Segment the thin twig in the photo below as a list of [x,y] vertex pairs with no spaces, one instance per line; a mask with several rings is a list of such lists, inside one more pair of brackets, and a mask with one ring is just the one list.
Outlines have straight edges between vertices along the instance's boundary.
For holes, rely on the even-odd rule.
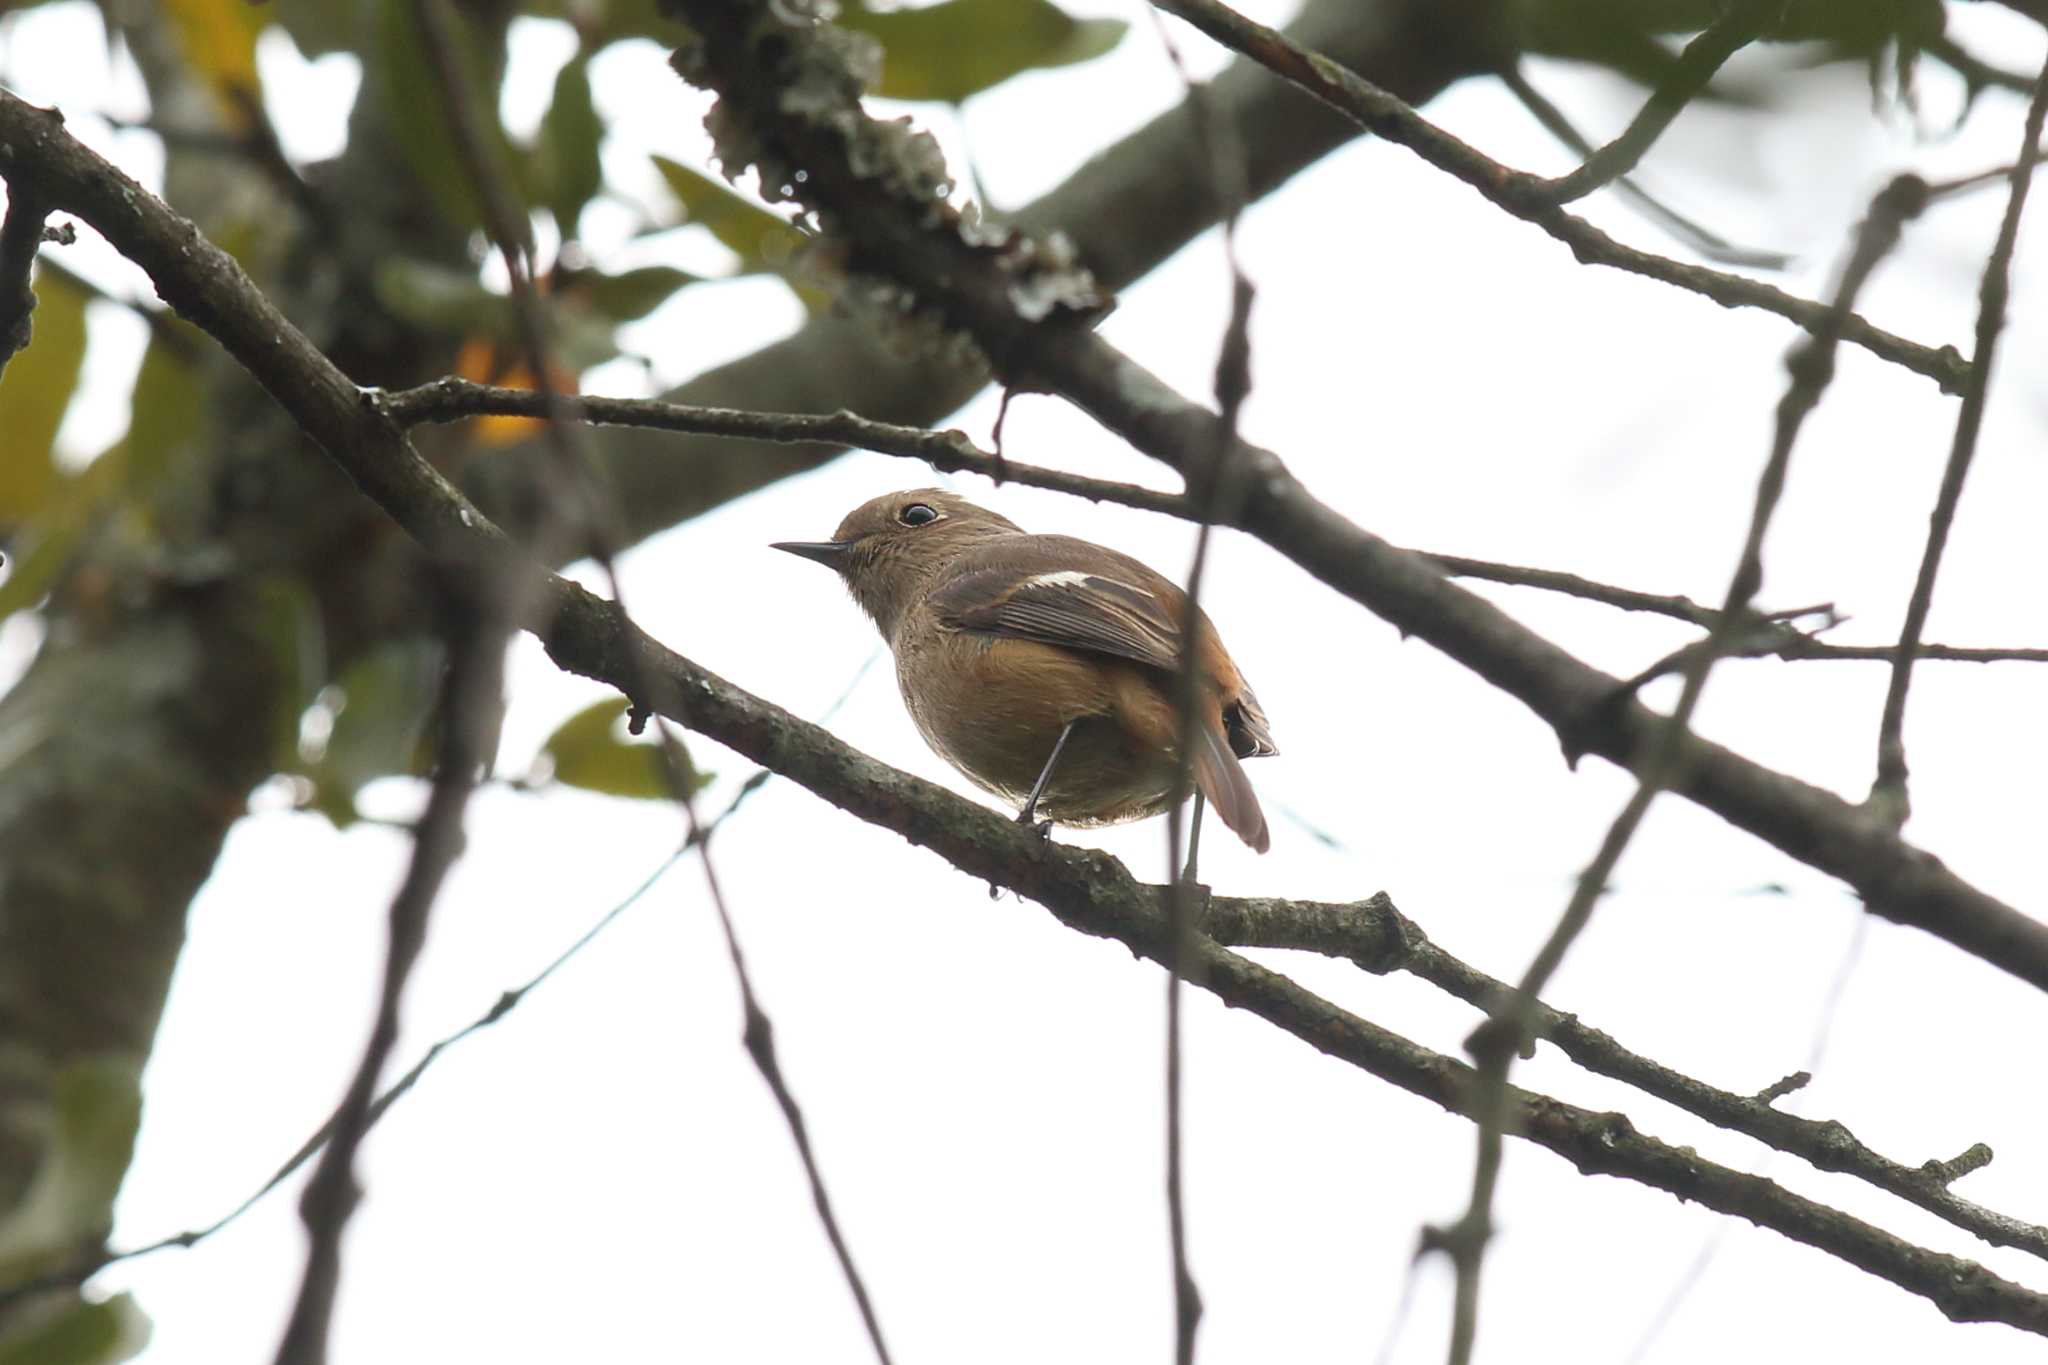
[[[988,477],[1195,520],[1195,508],[1181,495],[1018,463],[981,449],[957,428],[940,431],[871,420],[845,410],[829,414],[776,413],[670,403],[658,400],[562,395],[559,405],[565,417],[594,423],[793,444],[843,445],[926,462],[941,473],[970,472]],[[457,378],[444,378],[411,389],[381,392],[377,398],[382,411],[401,426],[459,421],[485,414],[547,418],[550,406],[542,393],[477,384]]]
[[1624,132],[1592,154],[1576,170],[1546,183],[1545,192],[1553,204],[1566,204],[1590,194],[1634,170],[1657,139],[1708,85],[1728,59],[1758,36],[1771,11],[1782,6],[1783,0],[1736,0],[1725,7],[1716,20],[1687,43],[1665,77]]
[[[794,444],[836,444],[924,462],[941,473],[967,472],[1198,522],[1198,511],[1188,496],[1020,463],[982,451],[959,429],[936,430],[871,420],[846,410],[830,414],[775,413],[673,403],[659,400],[563,395],[562,406],[571,417],[592,423]],[[1637,612],[1656,614],[1710,627],[1719,612],[1684,595],[1656,594],[1604,583],[1563,571],[1509,564],[1425,550],[1411,550],[1451,575],[1550,591]],[[545,418],[547,399],[537,391],[490,386],[450,377],[403,390],[379,392],[380,410],[401,426],[454,422],[490,415]],[[1781,659],[1892,660],[1896,646],[1853,646],[1824,643],[1790,630],[1773,653]],[[1925,643],[1918,647],[1918,658],[1975,662],[2048,661],[2048,648],[1967,647]],[[1764,623],[1811,610],[1769,612],[1757,619]]]
[[1195,25],[1223,45],[1262,64],[1377,135],[1406,148],[1466,184],[1511,215],[1535,225],[1569,247],[1582,263],[1605,265],[1695,292],[1727,307],[1758,307],[1779,314],[1812,333],[1825,326],[1837,330],[1841,338],[1939,383],[1944,392],[1960,392],[1968,367],[1952,346],[1933,349],[1885,333],[1854,314],[1835,320],[1831,306],[1789,295],[1761,281],[1678,262],[1625,246],[1550,201],[1547,181],[1498,163],[1424,118],[1402,100],[1337,63],[1305,49],[1284,34],[1250,20],[1215,0],[1153,0],[1154,5]]
[[487,764],[501,706],[503,658],[507,624],[485,592],[450,613],[449,657],[438,710],[440,729],[437,769],[424,813],[416,827],[412,860],[390,907],[387,959],[373,1029],[334,1122],[329,1143],[301,1198],[301,1212],[309,1237],[308,1263],[275,1358],[278,1365],[324,1365],[341,1272],[341,1236],[360,1196],[355,1174],[355,1157],[369,1125],[373,1097],[397,1038],[403,989],[421,950],[433,901],[464,846],[462,818],[479,774]]
[[[1791,261],[1786,253],[1739,246],[1662,202],[1629,176],[1623,175],[1612,181],[1612,188],[1676,237],[1709,260],[1755,268],[1781,269]],[[1584,158],[1598,153],[1573,125],[1567,116],[1530,81],[1517,64],[1501,70],[1500,81],[1553,136]]]
[[1587,925],[1624,852],[1658,794],[1675,779],[1689,725],[1716,659],[1729,648],[1750,618],[1750,605],[1763,582],[1762,544],[1786,482],[1790,456],[1805,418],[1818,404],[1833,375],[1836,348],[1861,286],[1902,236],[1904,223],[1925,208],[1925,185],[1916,177],[1900,176],[1878,195],[1861,225],[1829,313],[1833,321],[1793,348],[1786,361],[1791,378],[1778,409],[1772,449],[1759,481],[1741,555],[1708,640],[1689,663],[1679,700],[1636,769],[1637,787],[1610,826],[1554,928],[1523,975],[1515,996],[1476,1033],[1470,1046],[1477,1064],[1479,1129],[1471,1195],[1466,1212],[1440,1235],[1456,1274],[1449,1360],[1455,1365],[1468,1365],[1476,1335],[1480,1276],[1491,1233],[1491,1209],[1499,1177],[1506,1113],[1501,1102],[1514,1058],[1526,1044],[1535,1001]]
[[1192,1365],[1203,1304],[1187,1255],[1183,1154],[1184,1140],[1182,981],[1197,920],[1193,865],[1199,826],[1185,839],[1187,863],[1183,864],[1183,806],[1192,783],[1194,747],[1199,742],[1197,702],[1207,624],[1198,605],[1216,518],[1238,495],[1230,463],[1239,416],[1250,387],[1249,316],[1255,292],[1237,252],[1236,231],[1245,196],[1242,151],[1223,122],[1210,109],[1205,85],[1193,78],[1165,24],[1151,11],[1155,30],[1184,87],[1187,107],[1210,164],[1210,185],[1220,204],[1221,233],[1232,302],[1214,373],[1213,388],[1222,418],[1207,457],[1193,465],[1187,476],[1189,499],[1197,509],[1198,529],[1182,605],[1181,662],[1175,681],[1177,771],[1167,821],[1168,924],[1166,1053],[1168,1206],[1174,1294],[1177,1365]]
[[2024,94],[2030,93],[2034,83],[2031,77],[1995,66],[1977,57],[1952,39],[1944,35],[1938,35],[1922,43],[1924,51],[1941,61],[1963,77],[1972,98],[1982,90],[1996,88]]
[[1981,429],[1999,336],[2005,321],[2012,259],[2035,164],[2032,150],[2039,146],[2048,110],[2048,65],[2043,65],[2026,117],[2020,156],[2010,174],[2011,191],[1997,238],[1983,270],[1972,360],[1948,458],[1898,645],[1879,727],[1876,774],[1867,805],[1896,829],[1910,815],[1909,772],[1903,741],[1904,714],[1913,666],[1929,612],[1936,579]]
[[[1850,939],[1821,1003],[1803,1067],[1760,1091],[1754,1099],[1765,1106],[1810,1084],[1826,1053],[1841,1004],[1868,940],[1872,918],[1859,913]],[[1711,1268],[1734,1226],[1724,1221],[1717,1224],[1660,1305],[1633,1348],[1626,1365],[1646,1360],[1651,1349]],[[1925,1167],[1908,1176],[1903,1196],[1932,1208],[1928,1195],[1938,1199],[1948,1193],[1939,1181],[1927,1181]],[[1758,1168],[1758,1175],[1767,1174],[1771,1166],[1768,1160]],[[1955,1200],[1967,1211],[1977,1212],[1976,1206]],[[1841,1128],[1845,1142],[1854,1143]]]
[[[526,357],[545,407],[558,480],[579,496],[570,504],[583,510],[576,523],[585,533],[619,612],[628,612],[614,561],[621,539],[615,498],[556,384],[544,306],[532,279],[532,235],[508,170],[493,159],[491,142],[483,136],[481,108],[455,50],[455,16],[447,0],[418,0],[418,12],[463,159],[482,202],[511,277],[514,311]],[[694,771],[667,722],[657,717],[654,729],[667,778],[685,822],[689,842],[700,844],[700,865],[737,982],[743,1009],[743,1044],[783,1114],[804,1168],[818,1217],[856,1303],[873,1349],[881,1365],[892,1365],[879,1320],[833,1209],[800,1107],[779,1065],[770,1019],[758,1002],[710,848],[693,806]],[[652,713],[646,699],[653,695],[652,681],[639,654],[630,652],[624,660],[636,727]]]

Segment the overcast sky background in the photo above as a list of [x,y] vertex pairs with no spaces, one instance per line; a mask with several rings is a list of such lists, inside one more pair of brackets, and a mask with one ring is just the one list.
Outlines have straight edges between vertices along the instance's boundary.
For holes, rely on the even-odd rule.
[[[1162,1172],[1162,974],[777,781],[719,834],[714,857],[835,1202],[900,1362],[1166,1359],[1172,1328]],[[1738,550],[1793,332],[1784,322],[1588,266],[1397,148],[1365,141],[1327,159],[1246,216],[1239,248],[1258,290],[1247,436],[1279,452],[1318,496],[1390,540],[1717,600]],[[778,1113],[739,1045],[740,1009],[698,867],[687,861],[502,1024],[450,1051],[368,1140],[335,1344],[339,1364],[416,1360],[862,1360],[868,1354]],[[2017,1217],[2048,1220],[2043,995],[1923,934],[1864,919],[1850,894],[1694,808],[1660,800],[1548,998],[1659,1061],[1745,1094],[1804,1066],[1832,1017],[1815,1083],[1788,1102],[1911,1164],[1989,1142],[1998,1159],[1956,1190]],[[1471,674],[1356,608],[1253,541],[1219,534],[1204,603],[1270,712],[1282,754],[1250,769],[1275,825],[1263,860],[1212,828],[1202,870],[1219,892],[1353,899],[1384,888],[1447,949],[1502,978],[1520,975],[1631,784],[1599,760],[1568,772],[1548,727]],[[1190,991],[1187,1192],[1206,1361],[1371,1361],[1389,1329],[1419,1228],[1462,1211],[1471,1179],[1471,1126]],[[405,837],[367,824],[340,833],[263,791],[200,898],[147,1081],[145,1123],[114,1236],[124,1246],[207,1222],[248,1194],[329,1112],[363,1044]],[[2000,1326],[1951,1326],[1931,1305],[1817,1252],[1511,1143],[1482,1303],[1481,1359],[1622,1362],[1717,1228],[1726,1241],[1647,1359],[2040,1360],[2041,1342]],[[1783,287],[1819,297],[1868,198],[1894,172],[1972,173],[2015,155],[2022,101],[1993,92],[1951,137],[1959,84],[1925,62],[1921,128],[1872,116],[1864,72],[1844,65],[1801,79],[1791,108],[1690,110],[1651,157],[1642,179],[1729,238],[1799,253]],[[860,500],[936,480],[916,463],[859,454],[693,521],[628,556],[626,592],[643,625],[680,652],[804,716],[823,714],[879,644],[830,576],[764,544],[822,537]],[[489,1008],[664,862],[681,828],[662,805],[486,790],[408,999],[400,1065]],[[1836,603],[1844,643],[1895,636],[1956,411],[1931,383],[1845,347],[1837,383],[1807,428],[1767,550],[1766,606]],[[1926,663],[1916,673],[1907,730],[1918,845],[2023,909],[2044,902],[2040,667]],[[2044,204],[2024,233],[1998,380],[1928,633],[1948,643],[2044,646]],[[966,129],[996,201],[1019,204],[1182,95],[1139,5],[1088,0],[1134,28],[1104,60],[1011,82],[970,105]],[[209,1243],[109,1270],[96,1287],[133,1290],[156,1325],[149,1365],[268,1360],[301,1272],[296,1180]],[[1869,787],[1885,671],[1872,663],[1746,661],[1718,668],[1697,722],[1709,737],[1856,800]],[[1547,1047],[1515,1080],[1587,1104],[2046,1290],[2048,1267],[1571,1068]],[[155,184],[157,144],[93,116],[140,112],[138,84],[80,4],[0,19],[0,81],[66,111],[73,131]],[[2001,187],[1931,211],[1868,290],[1864,314],[1917,341],[1969,345],[1978,275],[2004,201]],[[1205,394],[1229,295],[1213,235],[1125,294],[1104,333],[1188,393]],[[648,150],[707,164],[696,96],[639,43],[606,53],[594,72],[614,180],[659,203]],[[667,384],[788,331],[801,313],[776,283],[691,288],[631,333]],[[1256,956],[1369,1019],[1454,1054],[1476,1016],[1417,981],[1272,952]],[[1193,533],[1178,522],[962,477],[951,484],[1027,526],[1102,539],[1179,576]],[[1517,589],[1480,588],[1587,661],[1626,675],[1689,638],[1672,623]],[[274,33],[261,52],[272,114],[297,158],[336,151],[354,80],[347,60],[306,64]],[[1021,460],[1169,486],[1171,477],[1051,398],[1014,406],[1006,448]],[[1464,83],[1426,113],[1503,161],[1548,173],[1572,162],[1494,82]],[[118,434],[142,328],[117,308],[93,308],[91,373],[64,440],[85,453]],[[831,722],[843,739],[890,763],[969,792],[911,729],[885,659]],[[517,643],[502,768],[516,774],[563,716],[601,694]],[[1620,127],[1640,94],[1602,74],[1536,63],[1538,84],[1597,135]],[[721,250],[690,231],[627,245],[630,213],[585,217],[599,261],[716,267]],[[507,116],[530,129],[569,45],[565,29],[519,24]],[[2009,69],[2038,68],[2041,34],[1996,5],[1956,5],[1951,33]],[[1395,1359],[1440,1360],[1449,1320],[1449,1268],[1425,1265]],[[1109,848],[1152,879],[1164,867],[1164,822],[1056,837]],[[1582,210],[1632,244],[1683,256],[1656,228],[1604,195]],[[65,261],[144,298],[148,287],[85,231]],[[691,737],[717,811],[751,767]],[[31,623],[6,623],[0,647],[10,678],[34,643]],[[943,109],[912,109],[960,161],[961,129]],[[650,378],[613,364],[587,387],[635,395]],[[402,817],[420,790],[393,780],[372,804]],[[995,406],[985,395],[954,420],[986,439]],[[1182,30],[1190,61],[1213,70],[1223,55]]]

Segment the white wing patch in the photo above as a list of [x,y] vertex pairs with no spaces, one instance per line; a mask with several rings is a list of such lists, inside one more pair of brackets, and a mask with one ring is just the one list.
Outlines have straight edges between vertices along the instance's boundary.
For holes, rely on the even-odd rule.
[[[1110,582],[1097,575],[1075,570],[1063,570],[1036,575],[1021,582],[1019,588],[1069,586],[1081,587],[1092,582]],[[1139,593],[1149,598],[1152,594],[1128,584],[1116,583],[1115,586],[1129,592]]]

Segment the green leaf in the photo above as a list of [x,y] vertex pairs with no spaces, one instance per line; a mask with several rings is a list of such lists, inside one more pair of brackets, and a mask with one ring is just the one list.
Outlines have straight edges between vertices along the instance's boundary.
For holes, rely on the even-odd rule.
[[699,277],[672,267],[649,266],[613,274],[591,271],[567,275],[557,272],[556,287],[564,295],[586,299],[591,308],[616,322],[634,321],[649,314],[680,289],[697,281]]
[[1077,19],[1044,0],[946,0],[930,7],[887,11],[851,9],[837,20],[842,26],[874,36],[886,49],[882,77],[873,93],[891,98],[958,103],[1024,71],[1069,65],[1101,56],[1116,46],[1128,28],[1124,21],[1109,19]]
[[353,55],[360,42],[368,0],[274,0],[275,15],[304,57],[311,59],[334,52],[346,52]]
[[801,234],[787,222],[726,188],[715,180],[661,155],[654,155],[653,163],[684,209],[684,223],[706,227],[719,242],[741,258],[741,274],[784,271],[803,238]]
[[0,1342],[0,1365],[117,1365],[138,1355],[149,1342],[151,1323],[128,1292],[103,1301],[70,1301],[53,1313],[19,1313]]
[[[562,722],[541,749],[550,762],[553,780],[574,787],[632,799],[666,800],[674,796],[658,744],[651,742],[630,743],[618,734],[618,723],[625,715],[628,702],[620,696],[595,703]],[[692,769],[688,775],[692,793],[702,787],[710,778]]]
[[536,201],[551,210],[563,239],[574,239],[582,209],[603,185],[599,151],[605,128],[593,105],[587,56],[580,53],[562,68],[555,82],[553,100],[540,125],[532,165]]
[[[494,341],[508,357],[520,354],[518,329],[511,299],[487,289],[477,274],[401,257],[388,257],[377,264],[372,286],[380,303],[397,318],[456,337]],[[550,338],[554,359],[566,370],[575,374],[613,358],[619,352],[614,334],[615,318],[581,305],[572,296],[563,298],[564,306],[549,309]]]
[[0,432],[6,432],[6,452],[0,459],[0,528],[26,521],[39,511],[58,476],[53,457],[54,439],[75,391],[86,346],[85,301],[83,294],[47,271],[38,275],[31,344],[8,364],[0,382]]
[[111,1226],[113,1202],[129,1164],[140,1116],[140,1062],[133,1058],[110,1054],[76,1059],[56,1074],[53,1090],[53,1114],[38,1166],[25,1193],[0,1224],[0,1284],[26,1278],[104,1237]]
[[[380,91],[391,126],[414,176],[449,223],[461,228],[484,228],[487,220],[478,191],[450,126],[440,78],[429,59],[414,0],[380,0],[378,31],[381,61],[366,61],[366,68],[381,69],[382,79],[372,86],[366,69],[366,87]],[[519,164],[497,115],[496,81],[482,78],[484,63],[467,21],[457,22],[454,58],[465,70],[464,86],[479,94],[477,112],[490,145],[486,163],[508,168]],[[521,235],[519,247],[530,248],[528,224],[513,225]]]
[[431,640],[403,640],[382,645],[353,662],[338,681],[339,701],[325,749],[303,772],[315,785],[307,805],[328,817],[337,827],[345,827],[359,817],[354,800],[363,786],[382,776],[423,774],[427,765],[422,743],[438,691],[443,651]]

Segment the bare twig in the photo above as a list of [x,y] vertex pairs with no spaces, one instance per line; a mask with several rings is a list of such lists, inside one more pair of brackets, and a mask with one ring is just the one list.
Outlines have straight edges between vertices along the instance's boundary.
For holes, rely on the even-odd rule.
[[1823,327],[1838,328],[1841,338],[1939,383],[1945,392],[1960,392],[1968,367],[1952,346],[1935,350],[1885,333],[1853,314],[1836,322],[1828,305],[1791,296],[1757,280],[1681,263],[1622,245],[1590,224],[1567,213],[1551,200],[1550,182],[1498,163],[1425,119],[1398,97],[1270,28],[1247,19],[1216,0],[1152,0],[1157,7],[1185,19],[1228,48],[1260,62],[1377,135],[1410,149],[1430,164],[1462,181],[1507,213],[1535,225],[1569,247],[1580,262],[1613,267],[1698,293],[1726,307],[1760,307],[1790,320],[1812,333]]
[[[1018,463],[979,448],[959,429],[940,431],[870,420],[847,410],[829,414],[770,413],[642,400],[563,395],[560,404],[565,416],[601,425],[618,425],[791,444],[838,444],[923,461],[942,473],[969,472],[1083,497],[1196,520],[1194,509],[1185,496]],[[546,417],[550,409],[542,393],[482,385],[447,377],[410,389],[379,394],[379,404],[401,426],[464,420],[479,415]]]
[[1230,461],[1240,412],[1250,388],[1249,316],[1255,293],[1237,252],[1236,229],[1245,198],[1243,154],[1229,127],[1211,109],[1206,88],[1192,77],[1169,30],[1153,11],[1155,30],[1185,89],[1187,105],[1210,164],[1210,183],[1217,198],[1232,301],[1212,383],[1221,419],[1208,456],[1194,465],[1187,478],[1189,498],[1198,511],[1198,533],[1184,592],[1180,642],[1182,656],[1173,696],[1177,711],[1177,774],[1167,822],[1169,939],[1167,997],[1167,1152],[1169,1224],[1174,1281],[1177,1365],[1192,1365],[1203,1304],[1187,1256],[1183,1158],[1184,1110],[1182,1091],[1182,978],[1194,933],[1195,857],[1200,821],[1186,840],[1186,860],[1183,864],[1183,806],[1192,783],[1193,758],[1200,722],[1196,708],[1206,624],[1199,603],[1215,520],[1241,496]]
[[439,708],[440,735],[436,774],[424,814],[416,826],[413,857],[391,905],[388,953],[375,1021],[360,1062],[334,1120],[329,1143],[301,1199],[301,1213],[309,1234],[308,1265],[275,1358],[279,1365],[321,1365],[327,1358],[329,1332],[340,1279],[342,1233],[359,1197],[354,1167],[356,1153],[369,1126],[373,1098],[399,1032],[399,1007],[407,979],[423,945],[432,902],[463,847],[462,817],[477,778],[488,762],[502,687],[505,624],[490,602],[479,600],[450,613],[449,658]]
[[[1188,496],[1004,460],[980,449],[958,428],[939,431],[871,420],[846,411],[829,414],[772,413],[672,403],[659,400],[562,395],[561,405],[571,417],[592,423],[794,444],[831,443],[922,461],[941,473],[967,472],[1198,522],[1200,516]],[[1412,549],[1450,575],[1555,592],[1632,611],[1661,615],[1709,627],[1719,612],[1686,596],[1650,593],[1588,579],[1574,573]],[[546,418],[549,407],[543,394],[446,377],[411,389],[378,393],[379,407],[400,426],[459,421],[486,415]],[[1771,653],[1782,659],[1891,661],[1897,647],[1828,644],[1787,628]],[[1966,647],[1924,643],[1916,649],[1921,660],[2048,662],[2048,648]],[[1765,613],[1759,625],[1811,612],[1804,609]]]
[[[1706,258],[1728,264],[1768,269],[1782,269],[1791,259],[1786,253],[1739,246],[1665,204],[1630,177],[1623,174],[1611,182],[1614,189],[1678,239]],[[1550,101],[1516,64],[1499,73],[1503,84],[1554,137],[1582,156],[1589,157],[1598,154],[1559,107]]]
[[1717,19],[1688,42],[1662,83],[1652,94],[1624,132],[1592,154],[1573,172],[1548,182],[1545,190],[1554,204],[1571,203],[1631,172],[1676,117],[1701,93],[1726,61],[1758,36],[1772,9],[1780,6],[1782,0],[1736,0],[1725,7]]
[[1930,521],[1923,554],[1902,627],[1879,728],[1876,776],[1867,802],[1877,815],[1895,826],[1901,826],[1910,814],[1909,773],[1903,742],[1904,716],[1913,665],[1931,606],[1935,582],[1980,433],[1999,335],[2004,325],[2012,260],[2035,163],[2032,150],[2039,146],[2048,109],[2048,66],[2043,67],[2028,110],[2020,155],[2010,174],[2011,191],[1998,235],[1983,272],[1973,354],[1949,456]]
[[[452,128],[509,272],[523,349],[546,409],[550,442],[556,455],[557,495],[572,489],[583,515],[568,520],[585,533],[619,612],[627,611],[614,560],[621,541],[615,500],[592,454],[582,447],[586,434],[567,407],[557,386],[544,305],[533,282],[531,230],[508,170],[494,161],[491,142],[483,136],[481,108],[456,52],[455,17],[448,0],[416,0],[423,34],[438,73]],[[655,733],[666,776],[684,818],[688,843],[700,845],[700,864],[739,989],[743,1012],[743,1044],[781,1111],[798,1152],[822,1227],[851,1292],[880,1365],[891,1365],[879,1319],[832,1206],[799,1105],[778,1062],[770,1018],[758,1001],[709,847],[694,809],[694,771],[666,722],[656,718]],[[651,713],[652,685],[636,654],[627,655],[627,692],[636,729]]]
[[1924,50],[1948,66],[1964,78],[1971,97],[1985,89],[1995,88],[2026,94],[2033,90],[2034,80],[2027,75],[1997,67],[1977,57],[1952,39],[1944,35],[1937,35],[1924,43]]

